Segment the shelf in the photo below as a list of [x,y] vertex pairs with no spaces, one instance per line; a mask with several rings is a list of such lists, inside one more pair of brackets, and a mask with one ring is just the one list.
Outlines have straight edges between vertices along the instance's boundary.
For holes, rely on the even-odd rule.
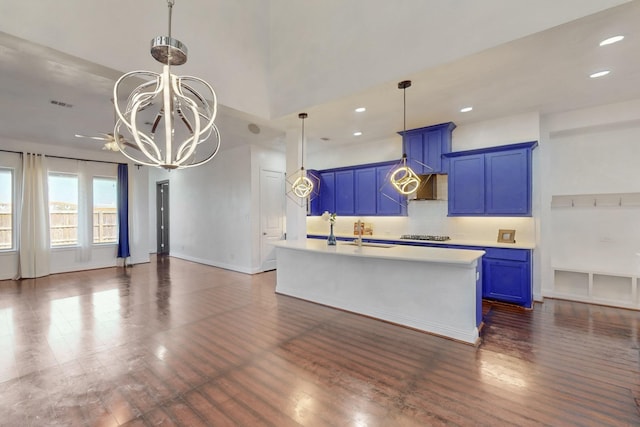
[[545,293],[548,296],[625,308],[640,309],[640,300],[638,296],[638,276],[615,273],[608,273],[553,267],[554,277],[553,290]]

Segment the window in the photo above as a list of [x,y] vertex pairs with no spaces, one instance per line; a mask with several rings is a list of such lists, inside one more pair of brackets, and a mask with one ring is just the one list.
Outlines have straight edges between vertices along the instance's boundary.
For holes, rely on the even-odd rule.
[[13,249],[13,211],[12,207],[13,197],[13,177],[12,170],[8,169],[0,168],[0,250]]
[[49,187],[50,236],[51,246],[78,245],[78,177],[75,175],[54,173],[49,175],[48,183]]
[[93,243],[113,243],[117,242],[118,235],[117,212],[117,193],[116,178],[93,177]]

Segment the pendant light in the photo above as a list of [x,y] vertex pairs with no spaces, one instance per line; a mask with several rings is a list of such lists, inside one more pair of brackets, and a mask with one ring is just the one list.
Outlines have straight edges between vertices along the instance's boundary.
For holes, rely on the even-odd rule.
[[292,185],[292,190],[295,195],[300,198],[305,198],[309,196],[313,190],[314,186],[313,182],[308,178],[304,168],[304,120],[308,117],[307,113],[301,113],[297,116],[302,120],[301,145],[301,165],[300,174],[297,178]]
[[[113,135],[119,135],[121,128],[128,133],[126,137],[130,144],[126,145],[116,138],[120,151],[129,159],[139,164],[164,168],[168,170],[192,167],[204,164],[210,160],[217,154],[220,147],[220,134],[214,122],[217,112],[217,100],[215,92],[209,84],[201,79],[189,76],[178,76],[171,73],[171,66],[183,65],[187,60],[187,47],[178,40],[171,37],[171,24],[172,10],[175,0],[167,0],[169,13],[168,28],[168,36],[155,37],[151,42],[151,56],[163,65],[162,74],[149,71],[132,71],[119,78],[113,89],[115,110],[118,119],[114,127]],[[152,105],[158,105],[155,116],[142,111]],[[135,89],[131,92],[126,91],[133,85]]]
[[[403,145],[403,153],[402,158],[399,164],[390,174],[389,181],[398,192],[404,195],[409,195],[417,191],[421,181],[419,176],[407,165],[407,156],[404,150],[404,143]],[[398,88],[403,90],[403,100],[404,98],[403,111],[404,122],[403,131],[403,139],[406,132],[406,88],[411,86],[411,80],[406,80],[398,83]]]
[[307,113],[299,113],[298,116],[301,120],[302,123],[300,148],[301,160],[301,168],[292,174],[287,174],[287,181],[290,185],[287,195],[301,206],[303,206],[318,195],[320,183],[319,179],[316,175],[308,173],[304,167],[304,154],[305,132],[305,127],[304,122],[308,115]]

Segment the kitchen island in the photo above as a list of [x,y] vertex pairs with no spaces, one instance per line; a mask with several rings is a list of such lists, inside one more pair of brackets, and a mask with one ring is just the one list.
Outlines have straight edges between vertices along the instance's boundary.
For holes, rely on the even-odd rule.
[[485,251],[472,250],[373,244],[356,245],[349,242],[340,242],[335,246],[328,246],[326,241],[317,239],[276,242],[277,273],[276,292],[302,299],[379,319],[472,344],[478,343],[478,328],[482,319],[481,296],[481,258]]

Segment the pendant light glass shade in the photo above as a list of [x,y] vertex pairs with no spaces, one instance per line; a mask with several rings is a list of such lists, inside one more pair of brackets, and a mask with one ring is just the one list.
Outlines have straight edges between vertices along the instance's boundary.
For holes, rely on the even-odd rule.
[[407,195],[414,193],[419,188],[421,181],[419,177],[407,164],[407,157],[404,153],[400,164],[396,169],[392,171],[389,180],[395,189],[402,194]]
[[[407,158],[406,153],[403,152],[402,158],[400,164],[390,173],[389,180],[393,187],[399,192],[404,195],[408,195],[412,194],[418,190],[421,181],[419,177],[411,168],[407,163]],[[411,80],[406,80],[398,83],[398,88],[403,90],[403,97],[404,101],[403,106],[403,116],[404,120],[403,133],[403,139],[406,132],[406,88],[411,86]]]
[[[137,164],[160,167],[170,170],[198,166],[210,161],[218,152],[220,145],[220,134],[214,122],[217,112],[217,98],[214,90],[208,83],[201,79],[189,76],[178,76],[171,73],[171,67],[183,64],[187,59],[187,49],[185,45],[171,37],[171,17],[174,0],[167,0],[169,11],[169,35],[152,39],[151,54],[156,60],[164,64],[162,74],[149,71],[135,71],[124,74],[116,83],[113,90],[114,104],[117,119],[114,129],[114,135],[126,134],[122,141],[129,140],[129,145],[116,140],[122,153]],[[126,90],[133,85],[137,85],[131,93]],[[141,78],[145,83],[139,84]]]

